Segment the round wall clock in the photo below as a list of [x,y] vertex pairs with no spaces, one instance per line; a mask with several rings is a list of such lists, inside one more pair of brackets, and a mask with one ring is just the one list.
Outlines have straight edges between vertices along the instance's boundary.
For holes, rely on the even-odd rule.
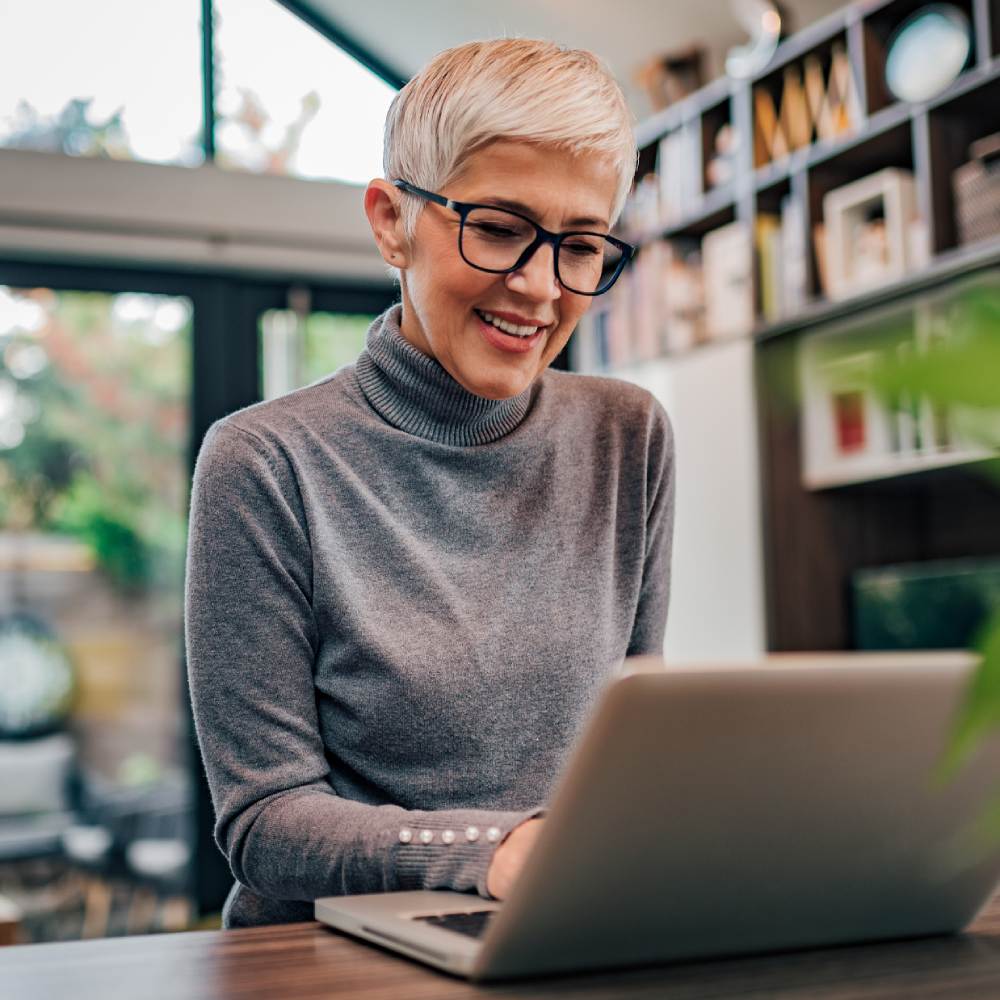
[[972,35],[968,18],[959,8],[947,3],[933,3],[919,9],[901,23],[889,39],[885,70],[886,83],[891,94],[900,100],[915,102],[926,101],[946,88],[963,70],[969,59],[972,46]]

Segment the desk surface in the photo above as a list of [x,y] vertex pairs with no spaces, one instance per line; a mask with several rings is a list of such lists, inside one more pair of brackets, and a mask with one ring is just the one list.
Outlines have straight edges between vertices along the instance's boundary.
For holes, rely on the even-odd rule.
[[960,997],[964,999],[1000,997],[1000,893],[964,935],[658,967],[620,972],[475,986],[350,939],[315,922],[226,931],[210,931],[0,948],[0,997],[39,1000],[175,1000],[260,1000],[352,997],[362,1000],[429,1000],[487,996],[535,998],[553,996],[568,998],[668,997],[672,1000],[743,995],[773,998],[805,998]]

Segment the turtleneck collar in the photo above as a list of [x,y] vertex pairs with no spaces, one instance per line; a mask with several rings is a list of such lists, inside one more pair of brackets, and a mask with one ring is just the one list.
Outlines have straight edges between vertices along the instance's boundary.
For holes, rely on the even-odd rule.
[[531,404],[532,385],[514,397],[496,400],[477,396],[464,388],[435,359],[423,354],[407,341],[400,331],[402,304],[397,302],[373,321],[366,334],[366,345],[354,366],[360,386],[369,403],[390,424],[404,431],[439,443],[461,446],[488,444],[506,435],[520,424]]

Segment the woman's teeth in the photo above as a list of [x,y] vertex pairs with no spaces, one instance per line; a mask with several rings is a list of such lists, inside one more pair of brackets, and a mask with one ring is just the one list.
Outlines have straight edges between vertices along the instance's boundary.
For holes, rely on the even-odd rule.
[[477,314],[487,322],[504,332],[508,334],[520,337],[529,337],[536,333],[539,327],[533,326],[519,326],[508,322],[483,311],[476,310]]

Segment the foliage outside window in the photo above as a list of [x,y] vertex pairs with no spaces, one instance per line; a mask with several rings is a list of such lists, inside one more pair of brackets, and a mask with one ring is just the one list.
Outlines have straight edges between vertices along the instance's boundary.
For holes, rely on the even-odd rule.
[[356,360],[364,347],[366,334],[374,317],[366,315],[351,315],[314,312],[301,316],[291,310],[269,310],[261,316],[259,332],[259,369],[262,381],[261,393],[264,398],[270,399],[314,382]]
[[123,588],[176,587],[181,579],[186,535],[188,402],[191,308],[187,299],[135,294],[117,295],[0,288],[0,528],[6,531],[67,534],[88,544],[100,566]]
[[[86,156],[192,165],[203,161],[200,0],[173,0],[169,3],[143,5],[141,11],[128,0],[104,0],[99,4],[75,4],[52,0],[35,0],[4,5],[0,35],[0,146]],[[140,35],[127,30],[141,21]]]
[[216,162],[225,167],[311,178],[328,178],[361,184],[381,174],[382,133],[385,117],[395,90],[273,0],[214,0],[216,99]]

